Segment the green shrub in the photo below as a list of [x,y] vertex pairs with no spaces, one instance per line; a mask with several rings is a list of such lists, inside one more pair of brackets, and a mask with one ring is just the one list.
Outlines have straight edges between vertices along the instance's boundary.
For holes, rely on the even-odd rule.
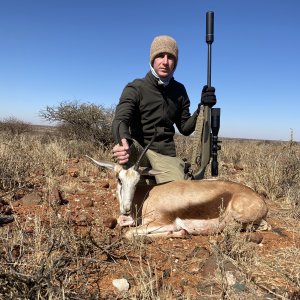
[[114,142],[111,131],[113,117],[114,115],[114,109],[103,108],[103,106],[89,103],[80,103],[76,100],[71,102],[62,102],[56,107],[47,106],[46,109],[39,113],[40,117],[51,122],[58,122],[58,128],[63,136],[69,139],[76,139],[84,141],[89,141],[98,145],[107,146]]

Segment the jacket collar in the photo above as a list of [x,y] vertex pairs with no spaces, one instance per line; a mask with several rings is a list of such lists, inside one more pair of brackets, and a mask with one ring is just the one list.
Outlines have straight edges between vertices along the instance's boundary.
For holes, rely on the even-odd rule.
[[158,83],[158,79],[152,74],[151,69],[146,75],[146,77],[145,78],[149,80],[153,85],[160,89],[164,89],[168,87],[174,80],[174,77],[172,77],[172,78],[167,86],[162,85]]

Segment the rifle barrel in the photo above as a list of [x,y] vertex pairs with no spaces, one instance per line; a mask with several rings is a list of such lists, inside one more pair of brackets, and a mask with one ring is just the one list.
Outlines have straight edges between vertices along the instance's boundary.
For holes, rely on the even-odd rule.
[[207,86],[210,87],[211,87],[211,56],[212,48],[211,46],[214,40],[214,12],[210,11],[209,10],[206,14],[206,42],[208,45],[208,55],[207,74]]

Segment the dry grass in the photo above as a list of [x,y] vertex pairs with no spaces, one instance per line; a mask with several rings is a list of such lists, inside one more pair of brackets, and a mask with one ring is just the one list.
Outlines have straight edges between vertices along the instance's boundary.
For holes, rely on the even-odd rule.
[[[185,274],[185,266],[198,258],[191,255],[192,250],[186,247],[179,250],[184,263],[179,267],[173,256],[179,253],[172,250],[173,240],[157,245],[144,239],[128,242],[121,239],[118,232],[113,234],[100,222],[83,230],[70,222],[67,217],[50,206],[38,214],[16,219],[13,226],[0,226],[0,299],[7,299],[300,299],[300,271],[299,266],[300,254],[298,237],[300,232],[299,174],[300,164],[300,145],[293,142],[275,142],[224,140],[219,154],[220,178],[233,179],[247,184],[266,197],[268,202],[279,209],[269,211],[271,217],[280,219],[285,230],[295,235],[289,247],[273,248],[262,255],[263,249],[253,243],[249,243],[250,230],[243,233],[235,226],[230,226],[220,235],[208,237],[209,245],[208,250],[216,265],[215,273],[211,276],[202,277],[189,271],[191,281],[198,277],[195,287],[198,297],[173,286],[168,273],[161,265],[161,261],[175,265]],[[12,136],[2,132],[0,147],[0,197],[11,203],[16,199],[18,193],[42,187],[46,194],[59,184],[67,194],[83,193],[82,186],[74,184],[66,176],[69,160],[81,158],[85,153],[100,158],[111,159],[109,149],[98,148],[85,142],[66,140],[54,135],[44,134],[35,135],[26,133]],[[117,273],[126,265],[124,270],[131,287],[128,292],[117,294],[103,291],[100,284],[108,274]],[[190,142],[185,138],[178,138],[177,147],[182,157],[190,157]],[[97,172],[95,167],[81,159],[79,166],[80,176],[84,177]],[[186,284],[190,283],[188,279],[181,279]],[[203,257],[198,261],[203,263]]]

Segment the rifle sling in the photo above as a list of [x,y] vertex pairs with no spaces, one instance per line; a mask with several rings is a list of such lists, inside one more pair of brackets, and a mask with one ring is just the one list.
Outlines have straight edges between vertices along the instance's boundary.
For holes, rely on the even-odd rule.
[[191,168],[194,174],[199,167],[200,161],[199,162],[199,157],[201,157],[202,151],[202,139],[204,124],[204,107],[205,106],[201,105],[199,114],[197,118],[194,134],[192,150]]

